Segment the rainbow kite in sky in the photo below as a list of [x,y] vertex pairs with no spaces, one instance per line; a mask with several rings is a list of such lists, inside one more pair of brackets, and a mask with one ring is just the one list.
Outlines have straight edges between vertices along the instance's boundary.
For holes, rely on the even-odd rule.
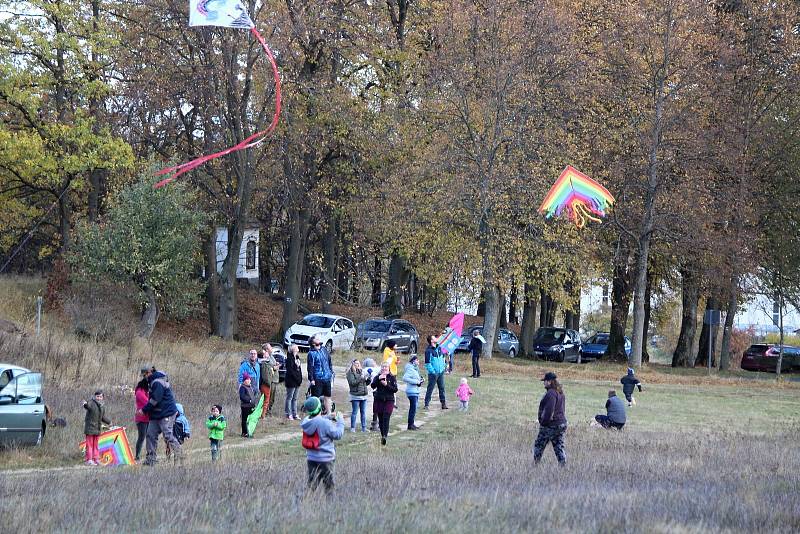
[[551,188],[539,209],[547,218],[558,216],[565,212],[578,228],[583,228],[589,220],[599,222],[616,200],[607,189],[591,178],[569,165],[568,165]]
[[[110,465],[131,465],[135,463],[125,431],[124,427],[115,427],[99,435],[98,446],[100,457],[100,464],[105,466]],[[79,445],[81,451],[85,451],[86,442],[82,441]]]

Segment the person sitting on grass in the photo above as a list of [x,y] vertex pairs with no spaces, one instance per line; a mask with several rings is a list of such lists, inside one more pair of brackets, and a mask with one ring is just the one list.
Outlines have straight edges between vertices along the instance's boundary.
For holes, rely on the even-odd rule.
[[626,398],[629,407],[636,404],[636,402],[633,396],[634,390],[637,386],[640,393],[642,390],[641,382],[634,376],[634,368],[627,368],[627,375],[622,378],[620,382],[623,384],[623,392]]
[[605,405],[607,411],[607,415],[599,414],[595,416],[595,421],[592,422],[592,426],[600,425],[604,428],[613,428],[622,430],[626,422],[626,417],[625,404],[616,394],[615,390],[608,391],[608,398]]
[[221,456],[221,448],[225,430],[227,425],[227,421],[222,413],[222,406],[216,404],[211,407],[210,414],[206,421],[206,427],[208,428],[212,462],[217,461]]
[[106,415],[106,409],[104,403],[104,395],[102,390],[97,390],[91,400],[87,401],[83,401],[83,407],[86,411],[84,429],[86,447],[85,450],[85,464],[91,466],[100,465],[99,446],[98,448],[99,437],[103,423],[107,425],[111,424],[110,420]]
[[307,415],[301,422],[302,436],[302,446],[306,449],[309,487],[312,491],[317,489],[321,482],[324,486],[326,493],[330,493],[334,486],[334,464],[336,455],[334,441],[341,439],[344,433],[344,421],[340,411],[329,417],[321,416],[322,404],[319,398],[312,396],[305,401],[303,407]]

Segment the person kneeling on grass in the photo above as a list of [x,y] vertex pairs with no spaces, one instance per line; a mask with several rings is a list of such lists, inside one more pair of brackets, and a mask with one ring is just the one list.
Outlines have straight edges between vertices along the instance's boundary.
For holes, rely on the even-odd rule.
[[615,390],[608,391],[608,398],[605,405],[607,411],[607,415],[600,414],[595,416],[595,421],[592,422],[593,427],[598,424],[604,428],[613,428],[622,430],[626,422],[626,417],[625,404],[616,394]]
[[316,490],[321,482],[327,494],[334,488],[334,464],[336,455],[334,441],[342,438],[344,431],[344,421],[340,411],[329,417],[321,416],[322,404],[318,397],[311,396],[305,402],[303,408],[308,415],[301,421],[302,437],[302,445],[307,451],[308,483],[310,490]]

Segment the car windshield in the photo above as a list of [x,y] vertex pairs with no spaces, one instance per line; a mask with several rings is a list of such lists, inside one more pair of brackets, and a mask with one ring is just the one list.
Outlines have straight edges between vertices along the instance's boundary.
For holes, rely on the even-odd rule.
[[566,334],[566,330],[554,329],[540,329],[537,333],[536,337],[534,341],[541,343],[547,343],[561,341],[563,340]]
[[609,342],[609,334],[597,334],[591,338],[589,342],[590,344],[594,344],[607,345]]
[[334,318],[324,316],[320,315],[307,315],[297,324],[303,326],[308,326],[320,328],[330,328],[333,324],[335,320]]
[[389,321],[379,320],[367,320],[362,324],[361,328],[363,331],[380,332],[388,332],[391,324]]

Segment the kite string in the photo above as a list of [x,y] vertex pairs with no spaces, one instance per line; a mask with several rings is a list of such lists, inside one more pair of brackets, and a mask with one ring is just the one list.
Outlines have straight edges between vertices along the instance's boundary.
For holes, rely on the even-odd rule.
[[188,162],[178,165],[165,168],[155,174],[159,176],[167,174],[168,176],[154,185],[157,190],[175,179],[183,173],[190,171],[211,160],[244,149],[253,147],[263,141],[265,137],[271,134],[277,126],[281,110],[281,92],[280,77],[275,57],[263,37],[253,25],[251,32],[264,49],[270,63],[273,75],[275,87],[275,108],[271,122],[266,129],[252,134],[242,141],[222,151],[202,156]]

